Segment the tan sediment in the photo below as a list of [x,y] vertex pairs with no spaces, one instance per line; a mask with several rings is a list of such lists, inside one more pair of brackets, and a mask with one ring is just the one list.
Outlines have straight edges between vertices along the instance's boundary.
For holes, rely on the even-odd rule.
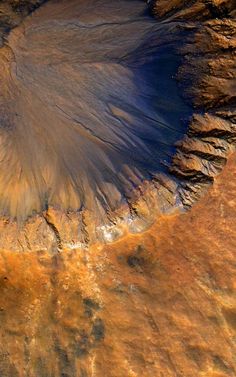
[[110,245],[95,245],[85,250],[69,248],[62,253],[50,256],[47,250],[28,253],[13,253],[9,251],[0,251],[0,316],[1,320],[0,335],[3,340],[0,344],[0,373],[7,377],[15,377],[27,375],[31,377],[40,376],[107,377],[141,376],[146,377],[178,376],[191,377],[213,376],[234,377],[236,369],[235,358],[235,326],[236,310],[235,291],[236,287],[235,270],[236,231],[235,226],[235,153],[229,160],[224,170],[204,197],[186,213],[159,217],[150,229],[141,234],[130,235]]

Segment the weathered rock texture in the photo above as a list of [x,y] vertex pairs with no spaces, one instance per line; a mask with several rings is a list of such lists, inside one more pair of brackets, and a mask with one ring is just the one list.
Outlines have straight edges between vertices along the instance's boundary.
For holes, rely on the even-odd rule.
[[5,37],[6,37],[11,29],[17,26],[22,22],[24,18],[42,4],[46,0],[1,0],[0,5],[0,46],[3,47]]
[[[236,215],[235,94],[235,10],[232,1],[148,1],[149,6],[155,19],[148,14],[143,1],[96,1],[60,1],[52,0],[28,17],[44,1],[2,1],[0,5],[1,43],[0,133],[1,139],[0,184],[0,207],[2,215],[0,225],[0,377],[234,377],[236,373],[236,307],[235,288]],[[81,176],[89,178],[83,191],[78,183]],[[90,129],[77,125],[83,114]],[[92,161],[84,166],[79,158]],[[108,162],[111,153],[115,167]]]
[[[112,241],[129,232],[139,232],[148,227],[159,213],[191,206],[202,194],[222,169],[235,143],[235,68],[234,64],[235,44],[235,24],[232,2],[193,2],[186,7],[184,3],[149,2],[149,6],[157,20],[152,19],[142,1],[99,2],[71,1],[48,2],[21,23],[25,16],[44,2],[3,2],[1,6],[3,46],[0,51],[1,66],[1,122],[0,209],[2,215],[0,247],[15,250],[29,250],[38,246],[52,250],[60,249],[69,244],[85,247],[97,241]],[[187,107],[181,98],[181,93],[192,104]],[[174,144],[178,148],[174,154]]]
[[104,377],[234,377],[236,373],[236,346],[235,342],[236,328],[236,302],[235,291],[236,285],[235,256],[236,248],[235,153],[225,169],[204,198],[187,213],[161,217],[148,231],[141,235],[130,235],[121,241],[101,247],[92,247],[87,250],[72,250],[50,257],[47,251],[24,253],[0,252],[0,375],[6,377]]
[[201,195],[204,188],[213,181],[215,176],[221,171],[236,140],[236,128],[235,124],[236,116],[236,69],[235,60],[236,34],[235,5],[233,1],[194,1],[188,2],[178,1],[151,1],[151,10],[158,19],[166,19],[172,22],[182,22],[181,27],[186,33],[179,51],[183,59],[182,64],[179,69],[177,77],[183,90],[184,97],[194,105],[195,110],[185,138],[177,144],[177,152],[173,160],[173,164],[169,170],[182,179],[180,193],[184,205],[189,206]]
[[[1,216],[23,222],[35,213],[42,215],[50,226],[48,210],[78,212],[89,211],[95,228],[109,222],[115,210],[123,207],[129,212],[130,201],[135,199],[134,190],[139,191],[145,180],[150,180],[160,173],[165,173],[173,151],[173,144],[183,136],[185,129],[180,120],[192,113],[191,109],[185,105],[173,76],[176,72],[179,64],[175,43],[179,35],[178,27],[173,23],[159,24],[146,11],[145,3],[138,1],[61,1],[57,2],[49,1],[10,32],[0,53],[2,66],[0,74],[2,83],[0,108],[1,126],[0,207]],[[169,35],[168,43],[162,40],[162,35]]]

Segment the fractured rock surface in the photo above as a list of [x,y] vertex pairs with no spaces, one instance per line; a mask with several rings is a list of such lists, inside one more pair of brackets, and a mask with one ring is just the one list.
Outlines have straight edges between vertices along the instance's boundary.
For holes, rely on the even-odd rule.
[[[149,2],[149,7],[157,20],[151,17],[143,1],[105,1],[69,1],[49,1],[27,18],[27,13],[34,11],[42,2],[8,3],[3,1],[3,14],[8,15],[8,25],[4,30],[4,46],[0,49],[1,67],[1,125],[0,210],[4,217],[0,225],[2,230],[1,247],[16,250],[30,250],[36,246],[60,249],[69,244],[84,245],[98,241],[112,241],[130,231],[135,232],[142,231],[150,225],[157,214],[183,207],[188,208],[202,195],[222,169],[235,144],[235,68],[233,64],[235,51],[235,30],[233,6],[229,1],[213,5],[194,1],[186,10],[181,2],[168,8],[163,2]],[[215,20],[216,9],[222,18]],[[26,226],[22,226],[29,216]]]
[[181,27],[186,33],[179,51],[182,57],[182,63],[178,70],[177,77],[182,88],[184,97],[194,105],[194,113],[190,121],[187,136],[177,144],[177,152],[173,159],[173,163],[170,169],[173,174],[178,176],[181,180],[180,196],[184,206],[190,207],[201,195],[222,169],[229,155],[235,147],[236,124],[236,68],[235,64],[236,54],[235,50],[236,42],[235,2],[222,0],[216,1],[197,1],[185,2],[180,0],[167,2],[167,1],[150,1],[153,14],[160,20],[164,19],[173,22],[182,22]]
[[218,0],[168,1],[141,1],[3,0],[0,4],[0,213],[0,377],[234,377],[236,373],[236,347],[235,252],[236,248],[235,155],[235,11],[233,1]]
[[92,247],[84,251],[76,249],[52,256],[47,251],[24,253],[0,252],[0,375],[6,377],[63,377],[134,377],[234,377],[236,373],[236,350],[235,337],[236,333],[235,258],[236,247],[235,158],[235,153],[206,196],[187,213],[160,217],[148,231],[141,235],[131,235],[115,243],[101,247]]

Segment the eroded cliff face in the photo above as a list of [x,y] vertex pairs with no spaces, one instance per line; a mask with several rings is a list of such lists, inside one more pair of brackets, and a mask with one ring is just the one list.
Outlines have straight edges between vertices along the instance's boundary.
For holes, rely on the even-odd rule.
[[[203,194],[223,167],[235,144],[235,25],[233,5],[229,2],[193,2],[187,7],[180,2],[175,3],[131,1],[70,1],[52,2],[2,2],[2,13],[8,21],[4,29],[4,44],[0,52],[1,64],[1,121],[0,210],[2,215],[0,246],[14,251],[46,248],[51,250],[62,249],[72,245],[84,248],[97,242],[109,242],[124,236],[127,232],[136,233],[148,228],[159,214],[189,208]],[[24,17],[33,10],[31,17]]]
[[7,377],[203,377],[233,377],[236,373],[235,349],[236,313],[235,288],[236,213],[235,192],[235,10],[231,1],[101,1],[72,1],[1,1],[0,8],[2,47],[0,51],[1,103],[0,112],[1,134],[0,191],[0,377]]
[[236,84],[235,49],[236,45],[235,32],[236,28],[235,19],[235,9],[233,1],[193,1],[189,3],[182,1],[171,2],[161,1],[153,1],[151,4],[153,12],[158,19],[167,19],[173,22],[182,22],[180,27],[186,31],[183,45],[179,48],[183,59],[182,64],[179,68],[177,77],[182,88],[184,97],[194,105],[194,113],[189,125],[186,137],[177,144],[177,151],[170,170],[186,182],[182,182],[181,197],[185,205],[191,205],[202,193],[202,189],[209,184],[222,169],[225,163],[232,144],[235,145],[235,134]]
[[9,33],[11,29],[19,25],[23,20],[23,19],[45,2],[44,0],[2,0],[0,4],[0,46],[3,47],[5,39]]
[[6,377],[32,376],[73,377],[124,377],[128,376],[165,377],[234,377],[236,372],[235,353],[236,313],[235,286],[235,261],[236,239],[235,218],[236,214],[235,191],[235,153],[223,172],[205,197],[187,213],[160,218],[150,229],[141,235],[131,235],[115,243],[101,247],[93,247],[86,250],[71,250],[52,256],[46,251],[26,253],[1,252],[0,263],[0,375]]

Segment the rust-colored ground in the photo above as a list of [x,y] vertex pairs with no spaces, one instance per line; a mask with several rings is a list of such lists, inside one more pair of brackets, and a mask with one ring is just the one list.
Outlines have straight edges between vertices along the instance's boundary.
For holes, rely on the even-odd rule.
[[142,235],[133,235],[109,246],[92,248],[86,251],[75,250],[51,256],[44,252],[20,254],[0,252],[0,377],[7,377],[101,377],[135,377],[232,377],[236,375],[236,297],[235,293],[236,283],[235,265],[236,237],[235,162],[235,153],[206,196],[187,213],[159,219],[151,229]]

